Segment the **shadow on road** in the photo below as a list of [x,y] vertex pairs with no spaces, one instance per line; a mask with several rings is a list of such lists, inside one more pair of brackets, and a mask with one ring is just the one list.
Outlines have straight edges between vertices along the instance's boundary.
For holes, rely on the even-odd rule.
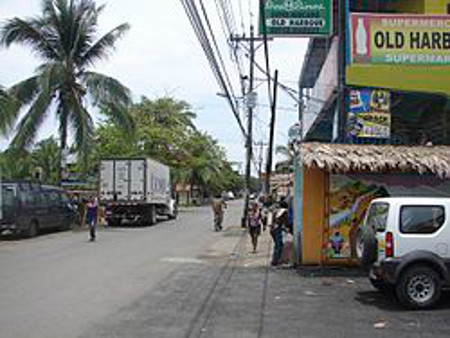
[[367,277],[367,272],[363,270],[358,268],[332,267],[301,267],[303,266],[297,268],[297,272],[300,276],[305,277]]
[[[400,312],[409,311],[399,303],[394,295],[383,294],[383,293],[376,290],[366,290],[356,293],[355,300],[364,305],[373,306],[383,311]],[[450,290],[447,290],[442,293],[441,302],[434,308],[426,311],[450,310]]]

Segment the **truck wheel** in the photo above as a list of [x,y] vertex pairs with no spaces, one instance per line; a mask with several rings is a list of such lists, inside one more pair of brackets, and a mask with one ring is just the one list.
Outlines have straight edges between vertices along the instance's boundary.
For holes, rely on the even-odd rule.
[[155,225],[157,222],[157,214],[155,206],[152,205],[150,210],[149,213],[150,221],[150,225]]
[[173,220],[177,218],[178,211],[178,207],[175,205],[171,214],[168,214],[168,218],[169,220]]
[[356,238],[356,250],[357,256],[360,266],[367,269],[376,261],[377,257],[377,245],[374,230],[371,228],[361,228],[357,231]]
[[405,306],[411,309],[425,309],[434,306],[439,301],[441,293],[441,279],[435,270],[427,266],[421,265],[417,265],[409,268],[402,274],[396,287],[396,291],[399,301]]

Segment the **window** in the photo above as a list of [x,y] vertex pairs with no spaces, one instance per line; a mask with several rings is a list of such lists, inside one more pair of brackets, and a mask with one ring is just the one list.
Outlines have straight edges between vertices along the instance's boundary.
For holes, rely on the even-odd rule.
[[443,206],[433,206],[402,206],[400,213],[400,232],[407,234],[430,234],[436,232],[443,224],[445,220],[445,212]]
[[388,215],[389,211],[389,204],[387,203],[373,203],[370,208],[367,219],[367,225],[373,229],[378,232],[384,232],[386,228]]
[[22,204],[23,207],[34,207],[34,205],[36,201],[33,191],[26,189],[22,190],[21,189],[19,196],[20,196],[20,200]]
[[14,188],[10,187],[3,187],[2,190],[2,208],[4,212],[8,212],[12,211],[15,203],[15,195]]

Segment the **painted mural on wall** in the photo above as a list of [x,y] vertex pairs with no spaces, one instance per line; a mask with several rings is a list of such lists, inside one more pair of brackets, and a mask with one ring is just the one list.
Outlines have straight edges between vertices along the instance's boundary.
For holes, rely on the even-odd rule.
[[371,201],[376,198],[394,196],[431,196],[450,197],[450,181],[442,181],[431,175],[399,174],[356,174],[352,175],[331,175],[329,190],[329,220],[324,236],[324,247],[326,259],[348,259],[356,257],[355,246],[356,231],[363,221],[368,207]]

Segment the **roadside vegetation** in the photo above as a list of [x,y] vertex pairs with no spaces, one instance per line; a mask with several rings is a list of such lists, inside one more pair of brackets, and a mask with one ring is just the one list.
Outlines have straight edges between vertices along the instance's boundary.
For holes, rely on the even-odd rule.
[[[98,18],[105,6],[97,6],[93,0],[42,0],[42,13],[36,17],[23,19],[16,17],[2,23],[0,34],[0,45],[7,48],[13,45],[23,45],[29,47],[42,62],[33,75],[8,88],[0,87],[0,134],[11,139],[10,147],[0,154],[0,161],[3,179],[18,179],[39,180],[44,183],[57,184],[64,178],[62,169],[68,157],[77,158],[69,169],[94,187],[98,172],[99,160],[104,157],[150,157],[172,167],[173,182],[196,188],[204,195],[224,190],[241,190],[242,178],[233,171],[224,151],[212,137],[196,128],[194,122],[196,116],[191,110],[189,104],[169,97],[150,100],[144,97],[137,103],[132,103],[130,91],[117,80],[94,71],[97,63],[105,60],[116,44],[130,28],[127,23],[121,24],[102,36],[98,36]],[[53,113],[56,117],[60,127],[52,137],[38,141],[39,130],[43,124]],[[92,113],[93,107],[102,115],[102,122],[95,125]]]

